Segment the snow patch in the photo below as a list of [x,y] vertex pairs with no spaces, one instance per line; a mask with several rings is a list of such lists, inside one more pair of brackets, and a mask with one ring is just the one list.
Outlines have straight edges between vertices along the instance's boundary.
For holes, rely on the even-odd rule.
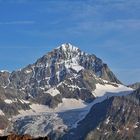
[[0,115],[5,116],[5,115],[1,109],[0,110]]
[[81,71],[81,70],[85,68],[77,64],[73,64],[73,62],[70,67],[71,68],[77,72]]
[[80,109],[86,107],[87,105],[83,100],[79,99],[80,100],[73,99],[63,98],[62,101],[63,102],[59,104],[56,110],[58,112],[66,111],[76,109]]
[[110,120],[109,121],[110,117],[108,117],[105,122],[105,124],[108,124]]
[[135,122],[137,123],[133,126],[134,129],[138,128],[139,122]]
[[[75,85],[70,85],[65,82],[62,83],[69,88],[71,90],[80,89],[78,90],[85,89],[87,88],[80,88],[79,86]],[[61,82],[60,84],[62,84]]]
[[17,102],[17,99],[12,100],[8,99],[5,99],[4,102],[8,104],[11,104]]
[[23,104],[26,103],[27,104],[31,103],[30,102],[26,100],[21,100],[20,98],[20,102]]
[[10,72],[7,70],[0,70],[0,72],[4,73],[5,72]]
[[138,128],[138,126],[136,125],[134,125],[133,128]]
[[131,88],[129,88],[123,85],[118,84],[118,87],[116,87],[112,85],[107,84],[103,85],[98,83],[97,85],[96,83],[96,89],[92,92],[95,97],[99,97],[103,96],[107,93],[115,93],[113,94],[121,92],[130,91],[130,92],[134,90]]
[[69,43],[64,43],[66,44],[62,44],[59,48],[58,46],[58,49],[62,48],[64,51],[70,50],[68,51],[77,51],[78,49],[78,48],[74,46]]
[[12,100],[8,99],[4,100],[4,102],[8,104],[12,104],[14,102]]
[[46,112],[50,113],[48,112],[53,113],[51,112],[55,113],[53,112],[57,113],[66,111],[76,109],[81,109],[86,107],[87,105],[83,100],[79,99],[80,100],[72,99],[63,98],[62,101],[63,102],[59,104],[58,107],[54,108],[56,109],[50,108],[48,106],[39,104],[34,104],[30,105],[30,108],[32,109],[28,110],[19,110],[20,114],[19,113],[18,117],[23,115],[24,116],[29,115],[33,115],[41,113],[46,113]]
[[56,88],[52,88],[46,91],[45,92],[45,93],[49,93],[50,95],[54,97],[55,96],[59,94],[60,94],[59,90],[56,89]]
[[100,130],[99,126],[98,128],[97,126],[97,130]]
[[78,56],[75,57],[67,61],[65,61],[65,66],[67,69],[71,69],[70,68],[76,71],[77,72],[81,71],[81,70],[85,68],[81,66],[78,64],[78,58],[79,60]]
[[128,132],[129,128],[128,127],[124,129],[126,129]]
[[32,70],[26,70],[25,73],[28,74],[32,72]]
[[3,129],[0,129],[0,135],[3,135],[4,131]]

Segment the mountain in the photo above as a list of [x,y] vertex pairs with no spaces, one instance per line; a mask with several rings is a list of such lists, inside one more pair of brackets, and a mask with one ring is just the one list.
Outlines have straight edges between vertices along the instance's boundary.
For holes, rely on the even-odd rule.
[[132,88],[134,89],[136,89],[140,88],[140,82],[137,82],[135,83],[127,86]]
[[[6,71],[0,72],[0,87],[2,91],[1,99],[3,100],[7,99],[11,102],[17,102],[12,99],[16,97],[19,104],[23,102],[19,100],[31,100],[38,103],[50,106],[51,107],[55,107],[62,102],[62,98],[72,98],[81,99],[87,102],[91,101],[95,98],[92,93],[95,89],[95,83],[99,81],[96,77],[101,78],[108,81],[108,82],[121,83],[110,70],[107,65],[102,62],[102,60],[93,55],[88,54],[73,46],[67,43],[68,44],[63,44],[59,47],[48,53],[39,59],[33,64],[31,64],[22,69],[10,73]],[[100,83],[104,83],[101,79]],[[28,106],[24,108],[28,109]],[[10,95],[9,93],[10,90]],[[25,107],[20,107],[23,108]],[[18,111],[13,111],[16,112]]]
[[[105,63],[99,58],[92,54],[88,54],[82,51],[78,48],[68,43],[66,43],[53,50],[37,60],[36,62],[25,67],[17,71],[10,72],[4,71],[0,71],[0,119],[3,123],[0,126],[0,133],[6,135],[10,132],[21,134],[29,134],[35,137],[47,135],[54,140],[61,139],[71,136],[69,134],[74,131],[74,136],[79,134],[77,129],[81,130],[84,128],[79,128],[79,122],[87,118],[90,113],[93,115],[92,110],[98,104],[102,105],[106,99],[119,98],[113,96],[126,96],[134,90],[132,88],[124,86],[117,78]],[[85,127],[84,133],[88,132]],[[98,111],[94,114],[98,116]],[[106,109],[110,107],[107,105]],[[101,107],[104,108],[105,106]]]
[[81,121],[79,123],[78,127],[75,129],[70,130],[67,134],[63,136],[62,140],[68,139],[66,138],[77,140],[94,140],[92,139],[99,140],[139,140],[140,136],[140,88],[129,95],[121,97],[112,97],[103,101],[104,102],[98,103],[92,107],[90,111],[85,118]]

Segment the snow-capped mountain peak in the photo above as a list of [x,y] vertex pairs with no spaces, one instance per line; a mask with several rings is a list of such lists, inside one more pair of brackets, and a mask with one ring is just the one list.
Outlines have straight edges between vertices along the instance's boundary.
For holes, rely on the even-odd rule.
[[[0,78],[1,80],[0,85],[4,86],[5,87],[10,87],[15,88],[24,92],[28,95],[27,96],[35,98],[38,96],[42,95],[43,93],[47,93],[50,88],[58,86],[61,83],[66,82],[63,86],[69,85],[69,83],[73,87],[78,87],[81,91],[81,87],[87,88],[91,93],[94,88],[95,83],[89,83],[89,86],[86,82],[84,82],[89,80],[89,79],[94,81],[94,77],[96,76],[105,80],[116,83],[120,83],[120,82],[111,71],[106,64],[104,64],[102,60],[94,55],[86,54],[87,53],[81,51],[80,49],[69,43],[66,43],[61,45],[57,48],[48,53],[39,59],[33,64],[27,66],[19,71],[14,71],[6,76],[1,74]],[[76,78],[81,77],[80,80]],[[74,80],[70,80],[72,79],[76,79]],[[75,81],[79,81],[79,83]],[[76,89],[78,88],[74,88],[74,90]],[[83,89],[82,92],[84,92]]]
[[58,47],[58,49],[62,49],[64,51],[75,52],[81,49],[79,49],[79,48],[74,46],[70,43],[66,43],[62,44],[62,45]]
[[[53,133],[59,135],[58,131],[64,134],[67,130],[78,127],[78,122],[85,118],[93,105],[101,102],[110,97],[115,96],[120,96],[129,94],[133,90],[124,86],[123,86],[106,64],[104,64],[102,60],[94,55],[87,54],[69,43],[65,43],[43,56],[34,63],[29,65],[24,68],[17,71],[13,71],[12,73],[0,73],[0,114],[1,118],[7,117],[7,121],[11,119],[11,125],[6,129],[7,133],[12,131],[20,133],[28,133],[34,136],[44,135]],[[19,114],[21,115],[15,117],[15,119],[11,118],[12,116]]]

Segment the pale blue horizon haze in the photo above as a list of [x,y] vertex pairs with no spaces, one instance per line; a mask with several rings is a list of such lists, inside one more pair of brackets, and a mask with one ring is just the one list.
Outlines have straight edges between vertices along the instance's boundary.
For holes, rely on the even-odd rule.
[[17,70],[35,62],[39,58],[48,52],[52,50],[62,44],[68,42],[86,52],[95,55],[103,60],[121,81],[125,84],[140,82],[140,0],[0,0],[0,70],[8,70],[10,71]]

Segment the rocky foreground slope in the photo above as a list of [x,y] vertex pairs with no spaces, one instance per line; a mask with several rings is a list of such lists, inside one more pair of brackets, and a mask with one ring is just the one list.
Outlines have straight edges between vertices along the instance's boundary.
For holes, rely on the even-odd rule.
[[46,136],[47,137],[44,137],[34,138],[29,135],[25,134],[27,135],[21,135],[11,134],[7,136],[0,136],[0,140],[52,140],[50,138]]

